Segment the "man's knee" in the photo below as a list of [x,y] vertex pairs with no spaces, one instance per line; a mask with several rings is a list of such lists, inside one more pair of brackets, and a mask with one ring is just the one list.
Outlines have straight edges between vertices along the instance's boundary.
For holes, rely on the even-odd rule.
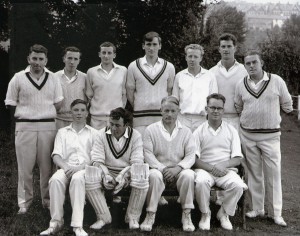
[[179,178],[181,178],[186,181],[193,181],[194,183],[195,177],[195,172],[193,170],[189,169],[184,169],[186,170],[182,170],[180,173]]
[[163,176],[161,172],[155,169],[151,169],[149,173],[149,182],[151,183],[158,182],[162,182],[163,180]]

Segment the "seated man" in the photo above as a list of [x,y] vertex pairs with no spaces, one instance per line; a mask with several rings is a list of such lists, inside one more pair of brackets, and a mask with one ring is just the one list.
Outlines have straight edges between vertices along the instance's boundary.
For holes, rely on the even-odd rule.
[[182,222],[184,231],[194,231],[195,228],[191,220],[190,210],[194,208],[193,200],[194,196],[194,179],[195,173],[190,169],[193,165],[195,161],[195,143],[191,132],[188,128],[181,125],[177,118],[179,111],[179,102],[177,98],[173,96],[169,96],[162,99],[161,104],[161,108],[162,120],[152,124],[147,127],[144,134],[144,152],[145,160],[151,168],[149,172],[149,189],[147,195],[147,212],[145,220],[141,225],[141,230],[146,231],[151,231],[155,220],[155,217],[159,200],[165,188],[165,183],[170,186],[176,186],[179,193],[181,206],[182,206]]
[[139,132],[129,126],[132,122],[132,114],[123,108],[119,107],[111,111],[109,117],[109,126],[100,130],[91,153],[92,157],[92,166],[86,168],[86,194],[95,211],[97,216],[97,221],[90,227],[94,229],[100,229],[106,224],[111,222],[111,215],[107,206],[104,194],[104,189],[111,190],[116,193],[130,184],[131,188],[131,193],[125,218],[125,222],[129,223],[129,229],[135,229],[139,228],[139,220],[145,200],[149,184],[148,180],[149,172],[149,166],[144,163],[142,138]]
[[237,169],[233,167],[240,165],[242,156],[240,140],[236,129],[225,121],[222,121],[222,116],[224,112],[225,97],[223,95],[214,93],[208,96],[206,109],[208,120],[197,128],[193,133],[195,138],[196,146],[196,161],[194,166],[196,174],[195,187],[195,197],[202,215],[199,224],[199,228],[203,230],[210,230],[210,224],[211,214],[209,206],[210,196],[210,190],[213,185],[215,185],[224,189],[223,200],[220,209],[217,214],[217,217],[223,229],[232,230],[232,225],[228,216],[233,216],[238,202],[243,193],[243,189],[247,189],[247,185],[243,181],[237,173]]
[[73,210],[72,214],[71,225],[76,236],[85,236],[88,234],[82,229],[84,202],[85,204],[85,181],[84,177],[85,171],[85,166],[90,164],[91,160],[90,153],[95,139],[97,135],[97,130],[85,124],[88,115],[87,102],[80,99],[76,99],[71,104],[71,110],[73,121],[70,125],[60,129],[59,130],[55,139],[54,149],[52,155],[53,161],[59,169],[55,172],[49,181],[50,205],[50,212],[51,216],[50,225],[48,229],[40,233],[40,235],[52,235],[59,231],[62,227],[64,222],[63,217],[64,213],[63,208],[65,197],[65,192],[68,185],[70,182],[69,193],[71,201],[71,205]]

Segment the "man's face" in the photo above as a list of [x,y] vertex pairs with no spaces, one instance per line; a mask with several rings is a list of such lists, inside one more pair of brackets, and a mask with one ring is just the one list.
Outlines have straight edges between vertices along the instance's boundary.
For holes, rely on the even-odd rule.
[[178,114],[180,110],[178,106],[175,104],[170,102],[166,102],[164,103],[163,103],[161,108],[162,120],[164,124],[175,124],[175,123],[177,119]]
[[75,105],[71,108],[71,112],[72,116],[74,122],[79,123],[85,123],[86,121],[86,119],[88,115],[88,111],[86,105],[81,103],[79,103]]
[[146,41],[144,42],[142,47],[145,52],[145,55],[151,57],[158,57],[158,53],[161,48],[161,43],[160,45],[159,41],[157,37],[154,37],[152,41]]
[[101,58],[101,63],[104,64],[108,65],[112,64],[115,57],[116,57],[116,53],[113,52],[113,47],[101,47],[101,49],[99,53],[99,57]]
[[220,43],[219,47],[219,51],[221,55],[221,58],[226,60],[230,59],[234,59],[234,56],[236,51],[236,47],[234,45],[232,40],[221,40]]
[[44,69],[47,63],[47,58],[45,54],[46,53],[43,53],[31,52],[27,58],[28,64],[30,65],[31,69],[34,73],[41,73]]
[[196,49],[188,49],[186,53],[186,58],[187,64],[189,69],[195,69],[193,68],[199,67],[200,63],[202,60],[202,55],[200,50]]
[[206,107],[206,111],[208,116],[208,121],[220,121],[222,120],[222,116],[224,113],[224,105],[223,101],[219,99],[211,98],[208,103]]
[[120,120],[112,119],[110,116],[109,120],[111,132],[113,136],[117,139],[118,139],[123,136],[127,127],[128,126],[124,124],[124,120],[121,116],[119,119]]
[[247,71],[250,76],[256,76],[261,74],[263,70],[262,68],[263,64],[258,55],[249,55],[244,58],[244,61],[245,67]]
[[77,52],[67,51],[63,58],[63,62],[65,63],[65,69],[68,71],[74,71],[76,70],[78,65],[80,61],[80,52]]

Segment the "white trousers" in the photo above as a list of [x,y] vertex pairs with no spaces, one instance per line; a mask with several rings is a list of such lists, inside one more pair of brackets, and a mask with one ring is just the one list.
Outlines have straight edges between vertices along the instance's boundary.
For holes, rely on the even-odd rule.
[[[180,201],[182,209],[194,209],[193,198],[194,200],[194,189],[195,173],[192,169],[187,169],[181,171],[176,182],[176,186],[179,193]],[[147,206],[146,211],[155,212],[157,211],[158,203],[161,196],[165,188],[165,185],[162,173],[156,169],[150,169],[149,176],[149,188],[146,199]]]
[[243,193],[243,189],[247,189],[247,186],[236,172],[229,170],[225,176],[221,177],[216,177],[206,171],[202,169],[195,169],[196,174],[195,185],[195,197],[199,207],[199,210],[203,213],[208,213],[210,209],[209,207],[210,199],[210,193],[211,187],[215,185],[223,189],[222,205],[226,213],[231,216],[235,215],[235,210],[238,202]]
[[183,125],[187,127],[193,132],[203,123],[207,120],[206,117],[206,116],[199,115],[185,114],[179,114],[178,119],[181,123]]
[[[250,198],[253,210],[260,210],[264,209],[265,193],[267,193],[268,213],[271,217],[281,216],[282,212],[282,197],[281,174],[281,161],[280,138],[280,133],[275,134],[247,134],[245,131],[241,130],[241,138],[242,144],[246,158],[246,161],[248,169],[248,183]],[[265,182],[266,184],[266,190],[265,187]]]
[[55,124],[56,122],[56,128],[57,130],[64,127],[69,126],[72,122],[73,121],[68,121],[64,120],[56,119]]
[[49,207],[49,195],[48,182],[51,176],[52,172],[52,164],[51,155],[53,148],[56,131],[16,131],[15,143],[17,160],[18,166],[18,203],[19,207],[24,207],[28,208],[31,204],[33,199],[33,169],[36,163],[38,164],[40,171],[40,189],[43,207]]
[[97,116],[97,118],[94,117],[96,116],[91,116],[91,118],[90,125],[94,128],[98,130],[99,130],[107,126],[109,126],[109,117],[108,115],[106,116]]
[[55,222],[63,223],[64,210],[63,207],[65,199],[65,195],[66,189],[69,183],[70,183],[69,189],[69,193],[71,202],[72,210],[71,227],[82,227],[84,206],[85,200],[85,170],[77,171],[72,177],[70,181],[67,177],[61,168],[54,173],[49,182],[50,202],[50,211],[51,217],[50,226]]

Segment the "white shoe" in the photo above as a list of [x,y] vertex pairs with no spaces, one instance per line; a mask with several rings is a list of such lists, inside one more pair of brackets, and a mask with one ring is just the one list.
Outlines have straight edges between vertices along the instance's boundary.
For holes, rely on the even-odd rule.
[[202,230],[210,230],[210,223],[211,217],[211,213],[210,211],[207,213],[202,213],[200,222],[199,223],[199,228]]
[[217,214],[217,219],[220,221],[221,225],[222,228],[228,230],[232,230],[233,228],[233,227],[229,219],[229,217],[224,210],[223,207],[221,207]]
[[137,219],[130,219],[129,222],[129,228],[132,229],[138,229],[140,227],[138,222]]
[[92,229],[98,230],[101,229],[106,223],[102,220],[97,220],[97,221],[89,227]]
[[60,231],[63,228],[63,224],[56,222],[58,223],[56,223],[52,225],[47,229],[44,231],[39,234],[41,235],[51,235],[55,234]]
[[155,221],[155,217],[156,213],[154,212],[147,212],[145,219],[141,225],[140,224],[140,229],[143,231],[151,231],[152,229],[152,227]]
[[28,210],[28,208],[22,207],[20,207],[18,213],[16,214],[20,215],[25,214]]
[[191,219],[191,215],[190,210],[186,211],[188,210],[183,210],[182,215],[182,219],[183,231],[189,232],[193,232],[195,229],[194,225],[193,224]]
[[281,216],[278,216],[273,218],[275,223],[275,224],[286,227],[287,225],[287,224]]
[[88,236],[88,234],[82,229],[84,228],[78,227],[73,227],[73,232],[74,232],[76,236]]
[[157,204],[162,205],[168,205],[168,202],[162,195],[159,200],[159,203]]
[[116,203],[121,203],[122,199],[121,200],[121,196],[113,196],[113,202]]
[[258,216],[263,216],[265,215],[265,211],[263,209],[261,210],[254,210],[250,211],[245,214],[248,218],[254,218]]

